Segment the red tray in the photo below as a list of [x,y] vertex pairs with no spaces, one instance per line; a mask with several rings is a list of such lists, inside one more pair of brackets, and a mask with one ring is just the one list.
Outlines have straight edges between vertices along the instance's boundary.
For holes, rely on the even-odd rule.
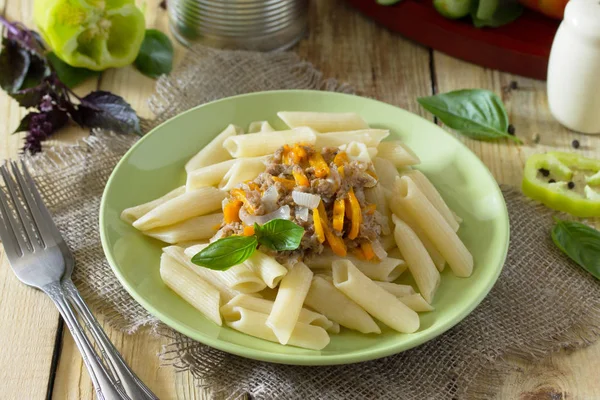
[[547,67],[550,50],[553,39],[560,22],[526,9],[522,16],[512,23],[498,28],[475,28],[468,19],[456,21],[444,18],[434,9],[431,0],[405,0],[392,6],[380,6],[373,0],[347,0],[347,2],[364,14],[390,29],[426,46],[430,47],[455,57],[487,67],[538,79],[546,79]]

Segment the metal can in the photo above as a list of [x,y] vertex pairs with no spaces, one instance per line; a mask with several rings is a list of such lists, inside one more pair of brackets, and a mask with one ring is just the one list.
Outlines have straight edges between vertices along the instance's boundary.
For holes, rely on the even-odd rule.
[[194,43],[200,43],[208,46],[221,48],[263,51],[282,50],[289,48],[299,41],[305,33],[308,19],[308,0],[169,0],[168,7],[171,30],[176,38],[185,45],[189,46]]

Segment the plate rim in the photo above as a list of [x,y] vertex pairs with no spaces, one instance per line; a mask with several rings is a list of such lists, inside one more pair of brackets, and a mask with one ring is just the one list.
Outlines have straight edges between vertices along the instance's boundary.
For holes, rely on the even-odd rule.
[[[161,123],[134,143],[119,160],[110,174],[103,191],[99,209],[99,230],[103,252],[111,269],[120,283],[132,298],[153,316],[176,331],[203,344],[228,353],[255,360],[288,365],[318,366],[350,364],[373,360],[400,353],[421,345],[445,333],[464,320],[487,296],[497,281],[503,269],[507,257],[510,240],[510,228],[509,217],[505,199],[495,178],[480,158],[462,142],[439,126],[423,117],[403,108],[375,99],[345,93],[316,90],[290,89],[254,92],[227,97],[199,105],[178,114]],[[198,334],[197,331],[157,310],[131,286],[120,271],[109,247],[107,234],[104,228],[107,212],[107,194],[112,182],[119,170],[142,142],[158,131],[165,125],[187,113],[192,113],[201,108],[217,103],[231,101],[239,98],[259,96],[267,94],[301,94],[308,94],[347,97],[355,97],[389,106],[419,118],[450,137],[460,147],[472,154],[494,184],[494,190],[502,201],[501,226],[505,240],[500,259],[498,260],[499,266],[492,277],[479,293],[477,298],[466,306],[454,319],[444,322],[434,331],[426,333],[407,343],[402,342],[379,349],[372,348],[334,355],[325,356],[318,353],[308,354],[289,354],[272,353],[257,349],[252,349],[235,343],[225,342],[221,339]]]

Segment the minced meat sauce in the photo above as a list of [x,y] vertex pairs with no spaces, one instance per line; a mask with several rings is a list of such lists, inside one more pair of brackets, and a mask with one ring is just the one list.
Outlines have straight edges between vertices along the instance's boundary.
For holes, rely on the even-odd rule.
[[[229,222],[226,215],[224,223],[216,237],[247,234],[252,231],[253,221],[245,225],[244,221],[251,221],[256,217],[286,212],[285,216],[298,225],[304,228],[305,232],[298,249],[293,251],[275,252],[263,249],[274,256],[281,263],[304,259],[313,254],[320,254],[327,245],[338,255],[344,255],[348,252],[359,257],[369,259],[373,257],[370,244],[379,238],[382,228],[379,222],[383,218],[374,205],[366,203],[364,190],[377,184],[377,179],[371,163],[353,159],[345,152],[337,148],[325,148],[318,153],[313,146],[297,144],[280,148],[266,161],[266,170],[251,181],[244,182],[231,191],[223,205],[224,209],[230,202],[239,202],[239,217],[233,216]],[[323,205],[310,209],[295,202],[292,195],[294,191],[307,193],[319,196]],[[321,230],[315,227],[315,213],[319,213]],[[334,204],[337,200],[337,222],[334,221]],[[339,212],[343,209],[342,217]],[[358,213],[356,207],[361,208]]]

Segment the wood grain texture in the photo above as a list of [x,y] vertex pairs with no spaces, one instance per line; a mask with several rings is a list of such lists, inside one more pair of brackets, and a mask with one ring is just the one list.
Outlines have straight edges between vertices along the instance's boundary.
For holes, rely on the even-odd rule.
[[[551,149],[568,149],[572,139],[581,141],[583,154],[600,157],[600,138],[570,133],[553,120],[546,104],[545,83],[485,69],[459,61],[416,44],[378,26],[338,0],[311,1],[310,33],[295,49],[300,56],[313,63],[324,75],[352,85],[363,95],[393,104],[432,119],[416,102],[417,97],[430,95],[435,90],[442,92],[460,88],[477,87],[490,89],[502,95],[517,133],[527,144],[519,147],[509,143],[487,143],[474,141],[460,137],[486,164],[499,182],[519,185],[524,161],[530,154]],[[58,315],[49,299],[17,281],[0,252],[0,343],[4,344],[0,357],[0,378],[3,382],[1,399],[42,399],[46,396],[58,319]],[[600,366],[600,343],[586,349],[569,352],[561,352],[536,363],[513,363],[515,369],[496,396],[498,400],[600,399],[600,382],[595,376]],[[172,367],[161,367],[157,356],[166,340],[143,331],[129,336],[104,325],[107,333],[133,368],[161,399],[202,400],[210,398],[209,394],[200,389],[189,373],[176,373]],[[91,383],[69,333],[64,331],[52,398],[58,400],[94,399]],[[105,72],[99,81],[88,81],[78,92],[85,93],[97,87],[120,94],[143,116],[150,116],[146,98],[154,91],[154,82],[130,67]],[[0,159],[17,156],[22,144],[20,137],[8,135],[25,113],[7,95],[0,94]],[[0,9],[11,19],[18,19],[32,26],[31,16],[32,0],[0,0]],[[149,25],[167,32],[167,13],[157,7],[159,0],[149,0],[146,6],[146,17]],[[73,127],[55,136],[58,143],[70,142],[88,133]],[[540,143],[535,145],[529,140],[533,134],[540,134]],[[180,45],[176,45],[176,59],[185,52]],[[518,82],[518,90],[507,90],[512,81]]]

